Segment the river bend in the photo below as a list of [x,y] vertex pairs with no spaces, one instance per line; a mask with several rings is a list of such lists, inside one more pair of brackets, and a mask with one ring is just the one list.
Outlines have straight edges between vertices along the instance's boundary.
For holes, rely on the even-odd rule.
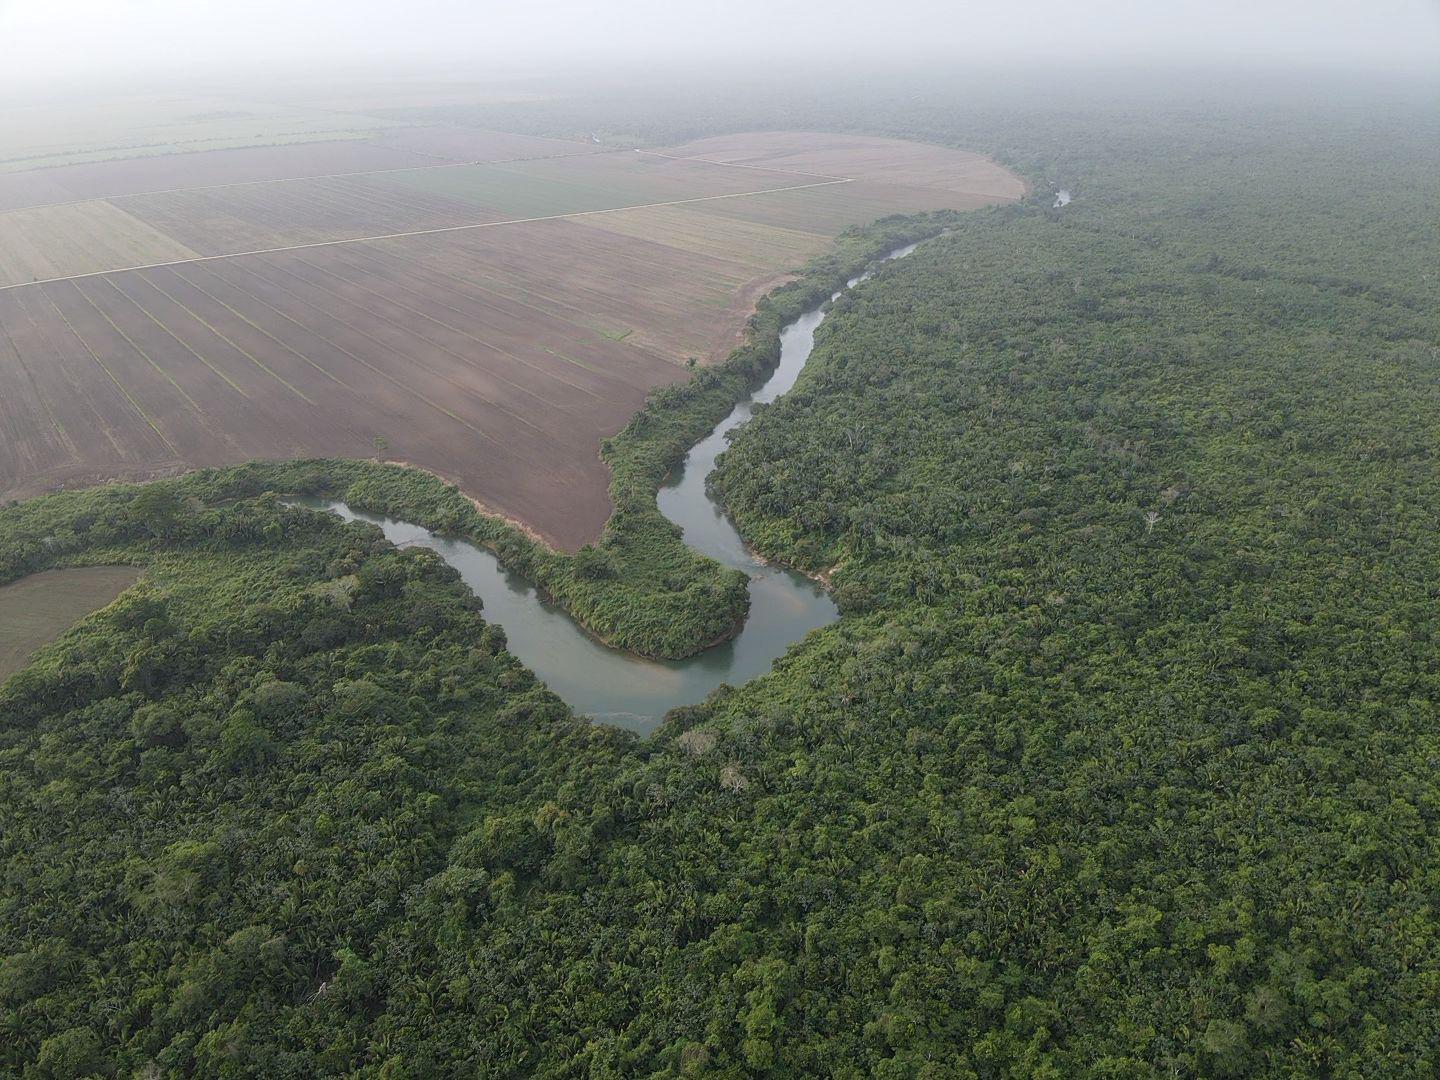
[[[750,612],[743,629],[732,639],[682,661],[656,661],[609,648],[582,630],[563,609],[542,599],[532,584],[505,569],[492,553],[474,544],[395,519],[353,510],[341,501],[294,498],[296,504],[375,524],[396,546],[421,545],[434,551],[453,567],[483,603],[485,619],[504,628],[509,650],[580,714],[645,733],[653,729],[669,708],[698,702],[723,682],[738,685],[769,671],[774,661],[808,632],[838,619],[838,610],[825,590],[811,579],[781,567],[762,564],[751,553],[723,509],[708,494],[705,482],[727,442],[727,434],[750,418],[756,403],[769,403],[791,389],[812,352],[816,330],[825,317],[825,304],[801,314],[781,331],[781,356],[775,372],[691,450],[657,494],[660,511],[682,529],[686,543],[729,567],[739,568],[750,576]],[[886,254],[882,262],[909,255],[915,243]],[[868,272],[850,281],[832,300],[870,276]]]

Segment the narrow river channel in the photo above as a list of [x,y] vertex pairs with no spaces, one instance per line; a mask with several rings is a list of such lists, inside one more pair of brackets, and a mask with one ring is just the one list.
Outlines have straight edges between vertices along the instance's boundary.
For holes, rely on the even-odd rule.
[[[653,729],[669,708],[698,702],[722,682],[738,685],[769,671],[774,660],[808,632],[838,619],[838,610],[824,589],[808,578],[785,569],[761,564],[754,558],[722,508],[709,497],[704,483],[727,444],[726,434],[750,418],[755,404],[771,402],[792,388],[813,349],[815,333],[826,314],[823,305],[802,314],[781,332],[781,357],[775,372],[689,453],[658,493],[659,510],[680,527],[689,546],[750,575],[751,609],[744,628],[733,639],[682,661],[653,661],[606,647],[587,634],[560,608],[543,600],[531,583],[505,570],[490,552],[466,541],[442,536],[414,524],[355,510],[338,501],[296,497],[293,503],[374,524],[397,546],[420,545],[439,553],[483,602],[485,619],[504,628],[509,650],[579,713],[644,733]],[[912,244],[888,253],[881,262],[906,256],[917,246]],[[870,276],[868,272],[846,283],[846,291]]]

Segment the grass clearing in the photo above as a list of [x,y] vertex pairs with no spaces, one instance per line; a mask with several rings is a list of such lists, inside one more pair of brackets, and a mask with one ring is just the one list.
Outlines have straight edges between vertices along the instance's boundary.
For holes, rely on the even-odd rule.
[[0,587],[0,680],[6,679],[26,665],[35,652],[61,635],[79,620],[109,604],[141,577],[140,569],[127,566],[96,566],[44,571]]

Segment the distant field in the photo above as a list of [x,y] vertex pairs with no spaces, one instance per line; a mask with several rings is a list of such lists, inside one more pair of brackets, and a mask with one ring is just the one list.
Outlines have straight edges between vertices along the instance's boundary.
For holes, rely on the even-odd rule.
[[123,566],[102,566],[46,571],[0,587],[0,681],[21,669],[38,649],[56,638],[81,618],[109,604],[141,576],[136,568]]
[[849,184],[766,193],[742,201],[720,200],[699,204],[694,208],[701,213],[759,223],[783,229],[814,232],[832,236],[854,225],[866,223],[891,214],[937,209],[971,209],[999,201],[991,197],[921,188],[908,188],[857,181]]
[[977,205],[1019,197],[1024,185],[985,158],[933,146],[796,133],[726,137],[662,153],[619,151],[582,143],[433,126],[388,129],[367,140],[142,158],[0,176],[0,198],[22,199],[62,189],[76,202],[0,212],[0,287],[0,334],[0,497],[258,458],[330,455],[405,460],[453,479],[474,496],[571,550],[594,538],[610,513],[599,443],[626,423],[651,388],[686,378],[685,362],[721,359],[736,343],[757,298],[850,226],[897,212]]
[[446,126],[396,127],[373,140],[375,145],[455,162],[492,162],[552,157],[563,157],[604,152],[610,149],[597,144]]
[[730,169],[705,163],[679,161],[627,151],[560,159],[540,159],[506,164],[392,173],[376,179],[386,184],[471,201],[489,211],[507,218],[535,217],[668,202],[803,185],[809,181],[785,173]]
[[[783,249],[745,259],[739,251],[722,257],[602,227],[609,214],[384,243],[376,247],[397,252],[412,268],[436,270],[488,293],[505,296],[539,315],[577,321],[598,335],[620,340],[679,365],[692,356],[704,360],[723,358],[755,299],[752,295],[742,312],[735,301],[753,281],[774,279],[778,268],[801,265],[805,256],[791,258]],[[716,334],[729,340],[716,347]]]
[[104,101],[75,101],[64,104],[28,105],[12,101],[0,114],[0,173],[119,159],[212,151],[231,148],[368,138],[402,125],[397,121],[338,110],[249,102],[241,104],[216,98],[167,96]]
[[504,162],[595,154],[608,150],[595,144],[439,127],[395,128],[369,139],[329,139],[198,152],[162,152],[19,171],[0,171],[0,211],[86,199],[126,197],[223,185],[237,185],[485,162]]
[[[779,264],[786,265],[805,260],[823,250],[832,240],[831,234],[778,228],[738,216],[723,218],[705,213],[703,204],[651,207],[585,217],[586,225],[712,257],[741,263],[759,270]],[[738,200],[725,200],[712,204],[753,206],[762,196]]]
[[0,175],[0,209],[82,200],[118,197],[202,187],[418,167],[436,163],[416,153],[361,141],[324,142],[148,156]]
[[1013,200],[1022,197],[1026,186],[1018,177],[981,154],[895,139],[828,133],[765,132],[707,138],[665,151],[677,157],[698,158],[770,169],[785,169],[865,180],[879,184],[957,192],[999,200]]
[[454,226],[504,217],[470,202],[414,188],[400,188],[384,182],[388,177],[361,175],[298,180],[281,184],[257,183],[132,197],[119,201],[129,213],[207,255],[247,251],[350,237]]

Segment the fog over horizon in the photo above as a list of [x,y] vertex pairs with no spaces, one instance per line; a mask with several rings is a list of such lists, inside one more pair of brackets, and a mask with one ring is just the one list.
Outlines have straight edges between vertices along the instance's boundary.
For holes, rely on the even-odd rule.
[[167,0],[0,0],[0,79],[11,93],[60,94],[100,83],[222,78],[256,70],[425,72],[450,78],[496,78],[652,63],[660,66],[769,61],[1047,62],[1074,65],[1139,64],[1331,66],[1435,73],[1440,67],[1440,0],[1173,0],[1165,5],[1146,0],[1032,0],[1022,5],[994,0],[896,0],[885,4],[844,0],[781,3],[740,0],[721,5],[641,0],[602,6],[573,0],[542,0],[528,5],[422,0],[404,5],[378,0],[254,0],[246,5]]

